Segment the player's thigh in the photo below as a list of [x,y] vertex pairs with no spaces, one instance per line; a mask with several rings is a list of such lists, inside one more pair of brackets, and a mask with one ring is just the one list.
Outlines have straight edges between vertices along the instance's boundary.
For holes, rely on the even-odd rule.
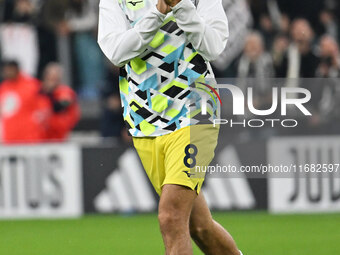
[[163,151],[162,147],[157,147],[157,138],[133,138],[134,146],[140,158],[146,173],[153,186],[158,194],[162,193],[161,192],[161,187],[163,183],[165,177],[164,160],[164,156],[162,152]]
[[184,222],[189,223],[190,214],[197,195],[196,191],[183,186],[170,184],[167,184],[162,187],[162,192],[160,197],[159,210],[159,215],[160,221],[171,222],[171,221]]

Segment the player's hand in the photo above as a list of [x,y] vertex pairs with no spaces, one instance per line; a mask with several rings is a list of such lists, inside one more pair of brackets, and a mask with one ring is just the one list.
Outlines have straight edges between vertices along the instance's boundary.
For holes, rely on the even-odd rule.
[[173,7],[182,0],[164,0],[166,4],[172,7]]
[[170,12],[171,10],[171,9],[169,5],[165,3],[165,0],[158,0],[157,6],[156,6],[159,12],[164,13],[162,14],[166,14]]

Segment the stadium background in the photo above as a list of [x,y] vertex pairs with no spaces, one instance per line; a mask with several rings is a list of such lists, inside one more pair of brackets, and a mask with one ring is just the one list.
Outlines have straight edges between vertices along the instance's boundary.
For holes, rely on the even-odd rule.
[[[12,144],[2,140],[0,151],[0,254],[163,254],[161,237],[158,231],[156,211],[158,199],[147,179],[121,119],[118,85],[118,69],[107,62],[96,43],[98,0],[0,0],[0,60],[17,60],[23,72],[44,82],[43,70],[51,62],[58,62],[64,69],[63,82],[76,91],[81,111],[81,118],[65,141],[23,141]],[[340,62],[338,46],[340,29],[337,18],[340,13],[340,6],[337,0],[248,0],[222,0],[230,23],[230,37],[227,49],[214,64],[215,71],[218,77],[235,77],[248,79],[277,78],[319,78],[335,81],[325,86],[313,87],[311,93],[319,95],[312,103],[314,118],[301,129],[288,133],[281,130],[256,132],[249,130],[235,130],[221,133],[221,142],[217,150],[215,163],[223,164],[244,165],[277,164],[277,158],[271,152],[278,151],[280,158],[290,163],[292,150],[300,150],[301,154],[319,153],[327,163],[340,163],[339,101],[340,96],[339,81]],[[203,189],[209,205],[214,211],[214,217],[233,234],[244,254],[297,254],[339,254],[340,190],[340,176],[328,179],[294,178],[275,179],[268,176],[259,179],[245,174],[234,178],[209,178]],[[271,84],[265,82],[256,95],[260,106],[266,106]],[[308,162],[305,157],[300,156],[298,162]],[[1,101],[1,111],[6,106]],[[195,254],[201,254],[196,247]]]

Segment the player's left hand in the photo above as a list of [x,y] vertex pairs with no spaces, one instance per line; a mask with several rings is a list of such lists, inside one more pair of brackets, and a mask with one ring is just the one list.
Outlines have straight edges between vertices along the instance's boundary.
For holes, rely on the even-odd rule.
[[173,7],[182,0],[164,0],[166,3],[167,4],[172,7]]

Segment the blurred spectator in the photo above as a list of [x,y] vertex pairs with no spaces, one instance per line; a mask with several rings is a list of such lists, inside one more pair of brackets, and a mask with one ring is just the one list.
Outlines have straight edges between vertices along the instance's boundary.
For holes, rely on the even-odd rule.
[[243,55],[241,57],[239,62],[238,69],[239,86],[244,90],[249,87],[253,87],[253,104],[255,108],[260,109],[264,107],[270,106],[272,93],[271,92],[271,85],[268,79],[265,78],[270,78],[274,77],[274,70],[272,61],[271,57],[269,53],[265,51],[263,39],[261,35],[257,32],[253,32],[247,37]]
[[306,78],[315,77],[317,68],[319,63],[318,57],[313,53],[312,48],[312,43],[314,38],[314,34],[312,29],[310,25],[307,20],[303,19],[298,19],[293,22],[291,30],[292,43],[290,45],[287,52],[286,56],[282,62],[282,66],[278,67],[281,71],[283,75],[288,78],[297,78],[302,77]]
[[330,36],[326,35],[325,34],[320,41],[320,56],[321,58],[319,66],[317,70],[317,75],[318,77],[329,78],[339,78],[340,74],[340,64],[339,47],[336,41]]
[[42,27],[43,26],[52,31],[57,31],[59,26],[62,22],[64,20],[66,11],[68,7],[68,4],[69,0],[43,0],[42,3],[40,10],[39,19],[39,23]]
[[34,76],[37,74],[37,70],[39,58],[38,39],[36,29],[33,23],[34,19],[36,16],[38,8],[35,1],[25,0],[17,0],[13,1],[5,1],[5,15],[4,19],[5,23],[0,28],[0,45],[3,59],[16,59],[25,73]]
[[260,33],[263,35],[265,43],[265,49],[267,50],[271,48],[276,32],[274,26],[274,25],[271,19],[268,15],[262,15],[260,18]]
[[317,70],[317,77],[324,78],[327,79],[318,79],[317,82],[311,82],[315,85],[310,87],[312,94],[312,103],[314,102],[313,116],[310,119],[310,126],[316,128],[324,127],[325,130],[329,130],[340,117],[339,112],[339,90],[340,62],[339,47],[334,38],[328,35],[324,35],[321,39],[319,44],[320,52],[320,58],[321,58],[319,66]]
[[102,117],[101,126],[101,131],[102,137],[109,138],[120,138],[122,135],[122,131],[125,127],[123,119],[121,116],[122,114],[122,109],[121,105],[119,88],[118,81],[118,77],[119,69],[110,65],[110,70],[108,78],[101,92],[103,105]]
[[280,33],[288,36],[289,34],[290,24],[290,20],[288,16],[284,14],[285,15],[281,15],[280,22],[280,30],[279,28]]
[[2,132],[2,143],[32,143],[41,142],[43,138],[43,123],[45,119],[45,115],[37,109],[39,109],[38,103],[40,96],[39,94],[40,88],[38,81],[20,72],[18,63],[14,61],[8,61],[3,63],[2,69],[2,73],[4,81],[0,84],[0,103]]
[[63,74],[62,68],[59,64],[55,63],[50,63],[44,71],[43,75],[42,88],[43,94],[47,95],[49,103],[47,107],[51,109],[51,113],[48,118],[46,125],[46,135],[45,139],[48,141],[65,141],[72,130],[75,126],[79,120],[80,116],[80,110],[77,102],[77,98],[75,93],[69,86],[62,84],[62,80]]
[[285,57],[286,56],[289,44],[289,38],[283,34],[280,34],[275,38],[272,49],[272,55],[275,72],[277,77],[281,77],[285,76],[285,71],[283,66],[283,62]]
[[334,38],[338,38],[338,30],[339,28],[335,19],[332,11],[330,10],[324,9],[320,14],[320,22],[322,27],[321,28],[321,32],[329,35],[333,37]]
[[261,17],[268,14],[268,11],[267,0],[252,0],[250,1],[248,0],[249,6],[253,17],[254,23],[254,28],[256,29],[260,29]]
[[274,73],[272,60],[270,55],[266,52],[264,46],[263,37],[258,32],[254,32],[249,34],[246,40],[246,43],[243,54],[240,59],[238,67],[238,78],[255,78],[274,77]]
[[340,94],[339,86],[340,66],[340,62],[339,47],[336,41],[329,35],[326,35],[321,38],[319,47],[320,49],[320,63],[317,72],[317,77],[324,78],[327,79],[318,79],[316,83],[312,88],[312,98],[315,102],[315,105],[313,115],[310,120],[310,126],[317,128],[324,127],[326,132],[331,129],[340,117],[339,112],[340,114],[339,108],[340,104],[338,99]]
[[15,7],[13,13],[13,20],[17,22],[33,22],[33,20],[37,11],[36,6],[35,7],[33,1],[27,0],[16,0],[15,3]]
[[58,51],[58,31],[59,25],[64,19],[68,3],[68,0],[44,0],[42,2],[38,18],[37,25],[39,40],[39,45],[40,57],[38,73],[40,78],[42,75],[42,73],[46,65],[51,62],[60,61]]
[[[286,14],[292,20],[297,19],[301,19],[301,18],[305,19],[315,28],[319,26],[319,14],[320,10],[323,10],[325,5],[325,0],[276,0],[282,13]],[[267,1],[269,0],[265,0],[263,1]]]
[[4,22],[28,23],[33,23],[34,19],[36,16],[38,10],[37,1],[29,0],[5,0],[4,3]]
[[63,34],[72,34],[72,52],[74,53],[74,57],[76,76],[74,80],[81,97],[91,99],[97,97],[97,85],[104,81],[105,75],[104,71],[105,69],[103,56],[97,43],[96,37],[96,33],[98,18],[98,10],[99,0],[70,0],[65,16],[65,20],[59,26],[59,32]]
[[237,73],[236,66],[238,58],[242,52],[249,29],[252,25],[252,19],[250,11],[248,6],[246,0],[223,0],[222,2],[223,6],[228,18],[229,24],[229,37],[228,42],[226,48],[218,58],[212,64],[216,78],[232,77],[235,77]]

